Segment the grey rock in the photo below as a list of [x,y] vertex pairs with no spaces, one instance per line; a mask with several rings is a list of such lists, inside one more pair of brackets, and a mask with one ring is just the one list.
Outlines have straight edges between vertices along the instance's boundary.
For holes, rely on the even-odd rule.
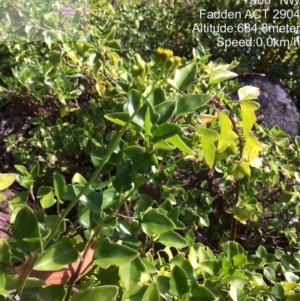
[[[274,125],[278,125],[283,131],[290,135],[292,140],[300,133],[300,116],[299,111],[284,87],[279,80],[271,77],[258,74],[246,74],[238,77],[239,82],[249,86],[254,86],[260,89],[260,95],[257,101],[261,106],[257,112],[257,116],[261,116],[263,117],[262,121],[266,124],[268,128],[272,128]],[[232,95],[232,99],[238,99],[237,92]]]

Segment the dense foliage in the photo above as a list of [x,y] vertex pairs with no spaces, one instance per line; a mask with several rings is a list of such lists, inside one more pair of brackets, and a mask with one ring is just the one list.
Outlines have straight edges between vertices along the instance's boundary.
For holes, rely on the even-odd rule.
[[[92,20],[89,40],[71,40],[63,34],[55,40],[46,33],[43,42],[7,41],[1,45],[8,58],[2,67],[7,71],[1,75],[1,104],[18,114],[32,117],[31,129],[22,136],[12,135],[5,138],[6,149],[14,154],[16,173],[0,174],[0,191],[16,182],[23,190],[7,203],[12,210],[8,240],[0,239],[0,300],[100,300],[148,300],[263,301],[295,301],[300,299],[300,254],[299,250],[300,182],[299,164],[300,138],[290,143],[287,135],[277,128],[269,130],[256,122],[255,111],[260,107],[256,101],[259,91],[253,87],[240,88],[238,101],[231,101],[230,94],[239,87],[236,80],[238,64],[233,57],[217,58],[216,51],[205,38],[200,46],[197,37],[181,38],[190,31],[181,11],[192,13],[195,3],[183,3],[180,9],[171,0],[163,4],[137,1],[130,5],[116,1],[113,6],[101,1],[91,4]],[[246,54],[239,53],[236,57],[245,60]],[[214,54],[212,61],[207,46]]]

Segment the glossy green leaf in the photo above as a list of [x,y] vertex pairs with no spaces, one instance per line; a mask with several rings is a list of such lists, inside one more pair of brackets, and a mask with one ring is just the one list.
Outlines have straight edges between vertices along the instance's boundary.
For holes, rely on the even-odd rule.
[[174,100],[168,100],[154,107],[155,111],[155,112],[159,114],[158,124],[161,124],[168,121],[170,118],[174,116],[175,112],[176,105],[176,101]]
[[83,203],[80,202],[78,205],[77,210],[78,221],[80,225],[87,229],[92,229],[97,226],[97,222],[101,221],[100,220],[100,216],[99,212],[96,212],[92,210]]
[[256,102],[250,101],[246,102],[244,102],[240,103],[241,111],[242,115],[243,135],[245,137],[248,135],[256,121],[256,116],[254,112],[259,109],[260,105]]
[[[88,188],[85,193],[81,196],[79,200],[91,210],[97,213],[101,212],[102,200],[103,197],[101,192],[97,192],[94,190],[90,188]],[[75,195],[78,195],[82,189],[83,189],[84,185],[72,185]]]
[[34,163],[30,170],[30,174],[33,179],[35,179],[39,176],[40,170],[40,166],[38,161]]
[[286,272],[285,271],[284,276],[286,280],[286,281],[291,282],[298,282],[300,279],[300,277],[295,274],[295,273],[290,272]]
[[102,210],[104,210],[108,208],[110,208],[114,206],[120,202],[119,194],[115,189],[111,188],[112,189],[107,189],[104,191],[103,192],[103,197]]
[[45,209],[49,208],[55,204],[56,202],[56,200],[55,199],[52,191],[50,191],[50,192],[42,197],[40,201],[42,208]]
[[242,158],[247,158],[249,161],[259,156],[259,154],[263,149],[263,148],[262,144],[261,144],[253,133],[248,133],[248,135],[246,137],[246,141],[244,147],[242,156],[244,157]]
[[151,131],[152,124],[151,121],[150,110],[148,106],[146,111],[145,118],[145,135],[146,137],[150,137],[152,136]]
[[156,282],[158,286],[160,294],[167,300],[172,300],[172,296],[170,292],[170,278],[166,276],[160,275],[158,275],[157,279],[156,277]]
[[122,282],[126,290],[129,290],[138,284],[139,281],[142,274],[145,270],[145,266],[143,262],[140,257],[138,257],[133,260],[122,264],[119,267],[119,275]]
[[[128,111],[130,116],[132,116],[135,112],[140,105],[141,107],[142,101],[143,101],[142,96],[139,91],[132,89],[129,94],[128,103]],[[139,113],[134,117],[134,121],[139,125],[143,127],[144,125],[144,117],[141,113],[141,111],[139,111]]]
[[115,301],[117,297],[119,288],[116,286],[110,285],[106,285],[104,286],[92,287],[81,293],[74,293],[73,298],[72,296],[72,301],[84,301],[82,300],[91,301]]
[[149,285],[141,301],[161,301],[157,284],[156,282],[151,282],[153,283]]
[[298,293],[294,294],[293,292],[292,294],[288,295],[285,300],[286,301],[299,301],[300,299],[300,294]]
[[175,224],[165,215],[159,212],[155,209],[151,209],[145,214],[142,220],[142,226],[143,230],[146,234],[150,236],[153,235],[159,235],[170,231],[174,229],[175,228]]
[[217,301],[217,299],[213,293],[207,288],[202,285],[194,284],[191,289],[191,293],[192,297],[196,297],[200,298],[201,301]]
[[55,173],[53,177],[53,181],[54,193],[58,200],[62,200],[66,191],[66,182],[63,176],[59,174]]
[[190,155],[194,155],[194,153],[192,149],[190,149],[180,137],[181,136],[175,135],[167,139],[167,141],[175,146],[180,150],[185,153]]
[[239,89],[238,92],[239,101],[244,102],[251,100],[257,99],[257,98],[260,94],[260,89],[256,87],[252,86],[244,86]]
[[173,269],[172,270],[170,278],[170,293],[176,296],[182,296],[190,291],[189,290],[188,278],[186,274],[182,268],[178,266],[175,265]]
[[209,85],[216,84],[225,80],[228,80],[234,78],[238,76],[239,75],[235,73],[228,70],[218,67],[215,69],[211,70],[209,78]]
[[227,259],[230,260],[235,256],[239,254],[239,250],[238,245],[236,242],[230,241],[227,245],[227,249],[226,251],[227,255]]
[[67,237],[63,237],[58,243],[54,244],[47,249],[39,258],[35,264],[33,269],[40,271],[56,271],[71,263],[77,261],[79,254],[72,244],[71,240]]
[[238,254],[238,255],[233,256],[232,261],[233,261],[233,265],[236,267],[241,267],[245,266],[247,262],[247,258],[246,256],[242,254]]
[[163,124],[152,128],[152,136],[151,141],[154,143],[164,140],[177,134],[181,134],[183,132],[180,126],[176,124],[165,123]]
[[165,102],[166,102],[166,95],[165,90],[160,87],[157,87],[149,97],[148,99],[151,104],[155,107]]
[[192,281],[196,280],[196,278],[194,274],[194,269],[192,265],[188,259],[186,259],[184,253],[180,253],[174,257],[170,260],[170,265],[176,265],[182,268],[186,274],[189,280]]
[[15,169],[22,175],[24,176],[29,175],[29,174],[25,166],[19,165],[14,165]]
[[239,221],[243,223],[244,223],[252,217],[253,213],[253,211],[247,207],[235,206],[232,213],[233,213],[233,217]]
[[124,152],[132,162],[134,171],[142,174],[149,170],[153,165],[155,166],[159,165],[156,157],[155,154],[148,152],[144,147],[138,146],[130,146],[125,148],[124,147]]
[[12,185],[15,180],[17,175],[12,173],[10,174],[0,174],[0,190],[3,190],[7,188],[11,185]]
[[298,260],[294,257],[290,255],[285,254],[281,256],[280,260],[282,264],[287,271],[296,271],[300,269],[300,264]]
[[185,247],[188,245],[186,241],[182,236],[177,233],[173,231],[169,231],[162,234],[160,236],[158,240],[158,242],[159,242],[166,246],[180,249]]
[[195,110],[203,106],[212,99],[213,96],[209,94],[191,94],[183,96],[177,95],[176,96],[176,115],[190,114],[191,113]]
[[122,50],[122,48],[119,41],[117,40],[110,40],[109,42],[108,40],[107,46],[112,49],[117,50]]
[[136,258],[139,254],[138,252],[126,246],[115,243],[111,243],[109,239],[105,238],[98,241],[97,240],[94,256],[94,262],[99,266],[103,268],[106,268],[110,266],[110,265],[114,265],[118,266],[122,264],[130,261]]
[[230,145],[232,141],[237,139],[238,135],[232,130],[232,124],[230,119],[228,116],[228,111],[224,110],[225,111],[219,111],[218,116],[219,114],[220,126],[220,135],[217,148],[220,153],[225,151]]
[[28,199],[29,195],[29,192],[27,191],[23,191],[25,192],[22,192],[18,194],[12,199],[8,201],[9,206],[13,209],[15,205],[22,204],[24,205]]
[[116,179],[112,182],[114,187],[119,193],[123,193],[129,190],[133,187],[131,176],[130,176],[134,169],[133,170],[133,165],[131,160],[127,160],[117,165]]
[[7,296],[9,295],[9,291],[7,290],[6,289],[6,278],[4,273],[0,270],[0,296],[8,297]]
[[74,184],[75,183],[82,184],[80,185],[84,185],[88,182],[87,181],[81,174],[77,173],[75,173],[73,177],[71,182]]
[[[6,239],[0,238],[0,262],[7,263],[5,264],[10,264],[11,262],[11,257],[10,248]],[[7,270],[7,267],[3,265],[0,264],[0,272],[1,270],[3,271]]]
[[220,265],[218,261],[217,260],[209,259],[211,260],[207,260],[200,262],[199,260],[200,264],[199,264],[201,268],[202,269],[206,272],[211,275],[217,276],[219,272],[220,268]]
[[[128,103],[127,109],[131,117],[133,115],[136,110],[140,108],[138,112],[135,116],[133,120],[135,123],[144,128],[146,115],[147,110],[149,110],[152,124],[156,123],[160,115],[156,113],[152,105],[149,101],[144,101],[141,94],[136,90],[132,89],[129,94]],[[139,107],[143,104],[141,103],[144,102],[143,106],[141,108]]]
[[173,81],[177,88],[181,91],[183,90],[192,84],[196,81],[197,72],[198,68],[196,63],[195,62],[191,62],[193,63],[188,64],[180,69],[178,69],[175,71],[175,75]]
[[276,281],[276,274],[274,270],[269,267],[265,267],[263,271],[263,273],[264,277],[271,282],[275,283]]
[[[57,215],[47,215],[45,218],[45,227],[46,229],[50,229],[52,230],[59,220],[61,218]],[[66,229],[66,223],[67,222],[63,221],[53,234],[53,239],[56,240],[62,232],[63,233]]]
[[204,157],[207,164],[211,169],[214,163],[216,150],[215,142],[219,140],[219,134],[215,131],[210,129],[202,128],[204,127],[199,127],[195,129],[197,133],[203,136],[201,140],[201,142],[203,150]]
[[128,113],[124,112],[112,112],[114,113],[109,113],[104,115],[104,119],[105,118],[110,121],[118,125],[123,126],[125,125],[130,118],[130,115]]
[[12,227],[12,232],[15,239],[19,247],[26,253],[35,251],[40,245],[38,241],[32,242],[25,242],[24,239],[35,239],[40,240],[40,232],[37,219],[32,210],[28,207],[24,207],[18,211],[17,216],[16,214],[15,222]]
[[232,167],[231,172],[235,180],[239,180],[244,178],[245,176],[250,175],[251,172],[250,165],[248,162],[235,162]]

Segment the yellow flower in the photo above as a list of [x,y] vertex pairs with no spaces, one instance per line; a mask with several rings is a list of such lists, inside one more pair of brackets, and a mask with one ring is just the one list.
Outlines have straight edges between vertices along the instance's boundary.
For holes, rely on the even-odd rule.
[[165,49],[161,47],[158,47],[155,54],[155,58],[154,59],[156,64],[160,64],[158,63],[164,64],[168,61],[167,60],[173,56],[173,51],[168,49]]

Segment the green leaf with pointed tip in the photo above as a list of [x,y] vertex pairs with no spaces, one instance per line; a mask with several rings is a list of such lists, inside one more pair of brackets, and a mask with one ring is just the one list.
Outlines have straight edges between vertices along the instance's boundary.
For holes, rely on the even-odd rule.
[[72,296],[72,301],[84,301],[82,300],[91,301],[115,301],[117,297],[119,288],[117,286],[109,285],[102,285],[104,286],[92,287],[88,289],[82,293],[74,293],[73,298]]
[[220,263],[216,260],[205,260],[201,262],[199,264],[201,268],[202,269],[206,272],[211,275],[216,276],[219,274],[220,268]]
[[165,215],[159,212],[155,209],[152,209],[145,213],[145,214],[142,220],[142,226],[143,230],[146,234],[150,236],[153,235],[159,235],[170,231],[174,229],[175,228],[175,224]]
[[140,257],[138,257],[133,260],[120,265],[119,268],[119,275],[122,282],[126,290],[129,290],[136,286],[138,283],[142,274],[145,270],[145,266]]
[[72,182],[73,184],[76,183],[83,185],[84,185],[88,182],[87,181],[81,174],[77,173],[75,173],[72,179]]
[[219,68],[217,68],[212,70],[211,70],[209,78],[209,85],[220,83],[220,82],[234,78],[238,76],[239,75],[235,73],[228,70],[223,69]]
[[261,144],[253,133],[248,133],[248,134],[246,137],[246,141],[244,147],[242,156],[248,160],[250,161],[255,158],[258,157],[259,153],[260,152],[264,149],[263,148]]
[[188,278],[186,274],[182,268],[176,265],[175,265],[173,269],[172,270],[170,280],[170,293],[176,296],[182,296],[187,293],[189,292],[190,288],[188,282]]
[[[130,115],[131,117],[137,109],[141,104],[143,100],[142,97],[141,93],[139,91],[132,89],[129,94],[128,101],[128,106],[127,108]],[[139,113],[134,117],[133,121],[134,121],[139,125],[143,127],[144,125],[144,117],[141,113],[141,111],[139,111]]]
[[252,86],[244,86],[238,90],[238,95],[239,99],[241,102],[245,102],[250,100],[257,99],[257,98],[260,94],[260,89],[256,87]]
[[66,191],[66,182],[63,176],[59,174],[55,173],[53,178],[54,184],[53,182],[54,192],[55,196],[60,200],[62,200]]
[[25,204],[28,199],[29,196],[29,192],[25,191],[26,192],[22,192],[18,194],[12,199],[8,201],[9,206],[12,210],[13,208],[13,207],[19,204]]
[[149,170],[150,167],[154,165],[157,167],[158,163],[157,159],[155,155],[156,154],[150,153],[143,147],[137,146],[129,146],[124,149],[124,152],[132,162],[134,171],[142,174]]
[[192,84],[196,81],[197,72],[198,68],[196,63],[194,62],[191,63],[175,71],[175,75],[173,81],[173,82],[180,91],[184,90],[186,88]]
[[285,254],[281,256],[280,260],[282,264],[287,271],[299,271],[300,267],[300,264],[298,260],[294,257],[290,255]]
[[151,141],[152,143],[156,143],[162,140],[164,140],[177,134],[181,134],[183,132],[180,126],[176,124],[166,123],[164,123],[158,126],[154,126],[152,129],[152,136]]
[[158,240],[158,242],[159,242],[165,245],[165,246],[172,247],[180,249],[185,247],[188,245],[186,240],[180,235],[177,233],[173,231],[171,231],[161,234]]
[[[20,247],[24,253],[30,253],[38,249],[40,245],[39,241],[41,237],[37,219],[32,210],[28,207],[24,207],[19,210],[16,216],[15,221],[12,227],[12,232],[15,239],[17,243],[18,247]],[[23,239],[32,239],[37,240],[32,242],[27,242]]]
[[6,278],[4,272],[3,273],[0,269],[0,296],[8,297],[7,296],[9,295],[9,291],[7,290],[6,289]]
[[191,113],[197,109],[203,106],[212,99],[213,96],[209,94],[189,94],[184,96],[178,95],[177,94],[175,99],[176,101],[176,115],[190,114]]
[[160,87],[158,89],[157,87],[149,97],[148,99],[149,103],[153,105],[155,107],[162,104],[166,102],[166,97],[165,90]]
[[232,124],[230,119],[228,116],[228,111],[224,110],[219,112],[220,128],[220,136],[219,138],[217,150],[220,152],[224,152],[230,145],[232,141],[237,139],[238,135],[233,131],[232,130]]
[[[0,238],[0,262],[7,263],[5,264],[10,264],[11,262],[11,260],[10,249],[6,239]],[[0,271],[5,271],[8,267],[5,266],[0,264]]]
[[251,170],[250,168],[250,164],[247,162],[238,162],[234,163],[231,170],[231,174],[232,174],[235,180],[239,180],[243,178],[247,175],[250,175]]
[[55,271],[59,270],[65,266],[77,260],[79,255],[78,251],[75,249],[71,241],[68,237],[64,237],[57,243],[52,245],[42,254],[34,265],[34,269],[40,271]]
[[174,116],[175,112],[176,105],[176,101],[174,100],[168,100],[154,107],[155,111],[155,112],[159,114],[158,124],[161,124],[168,121],[170,118]]
[[14,174],[10,173],[12,174],[0,174],[0,190],[3,190],[7,188],[11,185],[12,185],[15,180],[17,176],[18,175]]
[[145,293],[141,301],[161,301],[161,300],[157,284],[156,282],[152,282],[154,283],[150,284]]
[[121,126],[125,126],[125,125],[130,118],[130,115],[126,112],[115,112],[113,113],[105,114],[104,117],[105,118],[110,121],[116,124]]
[[133,171],[133,165],[131,160],[127,160],[123,162],[122,162],[119,164],[117,164],[117,168],[116,179],[113,181],[113,185],[116,190],[121,193],[125,192],[129,190],[133,187],[133,183],[130,175]]
[[216,149],[215,142],[219,140],[219,135],[216,131],[209,129],[204,128],[202,127],[198,127],[197,129],[196,127],[196,132],[201,135],[203,135],[201,142],[202,145],[204,158],[207,164],[211,169],[212,167],[215,159]]
[[246,101],[248,102],[242,102],[240,103],[242,116],[243,134],[244,137],[246,137],[251,130],[253,126],[256,121],[256,116],[254,112],[259,109],[260,105],[256,102],[250,101]]
[[109,48],[119,51],[117,50],[122,50],[122,48],[118,40],[110,40],[111,41],[108,41],[107,45]]
[[42,208],[45,209],[49,208],[55,204],[56,202],[56,200],[55,199],[52,191],[50,191],[50,192],[43,196],[40,201]]
[[236,206],[233,210],[233,217],[242,223],[244,223],[252,217],[253,213],[253,211],[245,207]]
[[177,134],[167,139],[167,143],[168,142],[176,147],[183,152],[190,155],[194,155],[193,149],[192,151]]
[[[192,286],[191,293],[192,297],[197,297],[201,299],[201,301],[216,301],[218,300],[212,292],[207,288],[202,285],[195,284]],[[200,299],[196,299],[194,300],[198,300]],[[194,298],[190,299],[193,300],[193,299]]]
[[[103,197],[101,192],[97,192],[94,190],[90,188],[88,188],[85,193],[81,196],[79,200],[91,210],[95,212],[95,213],[99,213],[101,211],[102,201]],[[78,195],[82,189],[83,189],[84,185],[80,185],[74,184],[76,185],[72,185],[75,195]]]
[[166,276],[160,275],[159,274],[156,280],[159,290],[160,294],[167,300],[172,300],[172,296],[170,292],[169,293],[170,287],[170,278]]
[[[135,123],[144,128],[147,110],[149,110],[152,124],[155,124],[159,118],[159,114],[156,113],[152,105],[149,101],[145,101],[143,105],[135,116],[133,120]],[[140,92],[136,90],[132,89],[129,94],[127,109],[131,117],[133,115],[136,110],[140,107],[143,101],[144,101]]]
[[131,261],[136,258],[139,254],[138,252],[126,246],[115,243],[111,243],[108,238],[104,238],[97,241],[95,250],[94,255],[94,263],[103,268],[107,268],[111,265],[115,265],[118,266],[124,263]]

